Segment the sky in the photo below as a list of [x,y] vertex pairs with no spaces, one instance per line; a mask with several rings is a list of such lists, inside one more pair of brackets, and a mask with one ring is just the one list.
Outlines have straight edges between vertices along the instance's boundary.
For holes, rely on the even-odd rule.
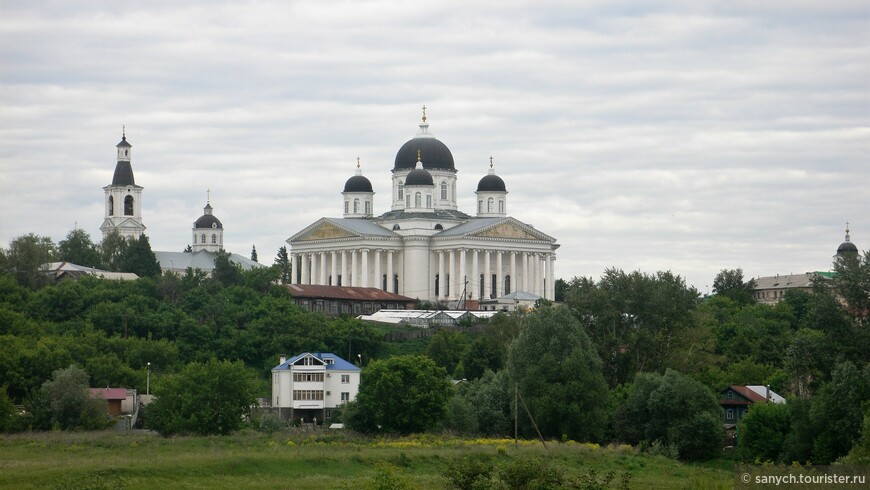
[[852,241],[862,250],[870,249],[870,7],[869,1],[537,1],[253,1],[43,2],[4,0],[0,5],[0,248],[31,232],[60,241],[77,226],[99,242],[104,210],[102,187],[111,183],[123,125],[130,143],[136,183],[143,186],[143,219],[153,250],[184,250],[209,193],[215,214],[223,223],[225,249],[247,256],[255,244],[261,262],[270,264],[286,239],[323,216],[341,217],[343,183],[354,174],[357,156],[375,191],[375,215],[389,210],[390,173],[397,150],[417,132],[424,103],[431,132],[451,149],[457,167],[459,208],[473,214],[477,181],[487,173],[490,155],[508,190],[507,213],[558,239],[556,277],[599,277],[608,267],[648,273],[669,270],[705,294],[721,269],[742,268],[746,277],[828,270],[849,221]]

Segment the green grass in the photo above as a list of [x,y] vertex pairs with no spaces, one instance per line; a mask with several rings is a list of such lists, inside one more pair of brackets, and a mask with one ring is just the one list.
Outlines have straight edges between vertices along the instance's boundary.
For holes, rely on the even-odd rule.
[[709,465],[689,465],[664,458],[638,454],[629,447],[603,448],[586,444],[551,444],[547,450],[538,443],[526,441],[516,448],[508,441],[454,439],[436,436],[396,439],[365,439],[342,434],[277,433],[270,436],[249,431],[226,437],[165,437],[143,434],[123,434],[111,432],[75,433],[40,433],[3,436],[0,440],[0,488],[206,488],[210,489],[271,488],[327,489],[340,488],[365,489],[383,468],[410,483],[412,488],[431,490],[450,487],[442,472],[457,458],[476,456],[500,462],[537,457],[561,469],[569,476],[577,476],[592,469],[600,476],[612,470],[619,475],[627,471],[631,474],[630,488],[654,489],[691,488],[733,488],[732,470]]

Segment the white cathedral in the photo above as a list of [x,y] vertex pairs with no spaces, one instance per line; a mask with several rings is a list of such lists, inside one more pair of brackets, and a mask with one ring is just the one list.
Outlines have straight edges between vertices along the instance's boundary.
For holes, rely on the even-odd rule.
[[476,216],[471,216],[458,210],[456,193],[457,171],[450,149],[430,133],[424,106],[418,133],[398,150],[392,172],[390,211],[374,216],[374,194],[371,183],[361,172],[358,160],[356,174],[346,181],[342,195],[343,218],[322,218],[287,239],[294,271],[293,282],[302,284],[371,287],[423,300],[458,303],[467,300],[486,300],[521,291],[551,300],[555,298],[554,270],[556,239],[507,214],[507,190],[503,179],[494,173],[491,158],[489,173],[478,182]]

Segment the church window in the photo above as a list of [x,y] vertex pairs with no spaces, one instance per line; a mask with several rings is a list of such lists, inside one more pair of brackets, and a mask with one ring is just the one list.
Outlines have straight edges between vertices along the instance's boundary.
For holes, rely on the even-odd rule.
[[194,232],[193,239],[193,243],[196,244],[197,244],[197,236]]
[[387,285],[387,275],[385,274],[383,274],[382,279],[382,289],[383,291],[387,291],[388,290]]
[[407,194],[406,197],[406,208],[410,208],[411,206],[411,198],[410,194]]
[[365,204],[365,214],[371,214],[371,203],[370,201],[366,201]]
[[439,230],[443,230],[443,226],[439,223],[434,226],[434,229]]
[[483,211],[483,202],[481,199],[478,203],[478,213],[482,213]]
[[211,242],[212,244],[216,244],[217,242],[217,236],[216,234],[212,234],[211,238]]
[[446,278],[445,284],[445,288],[444,286],[445,292],[445,296],[449,296],[450,294],[450,276],[451,275],[447,274],[445,280]]
[[358,214],[359,212],[359,200],[357,197],[355,200],[354,198],[353,209],[354,214]]
[[399,293],[399,278],[398,274],[394,274],[393,289],[394,289],[393,292],[397,294]]
[[349,211],[349,201],[345,200],[344,205],[344,212],[346,215]]
[[328,284],[326,285],[332,286],[332,277],[330,274],[328,277]]
[[484,294],[484,283],[485,285],[484,278],[485,278],[484,274],[480,274],[479,281],[479,298],[483,298]]
[[395,230],[400,230],[400,225],[398,224],[394,224],[392,228],[395,232]]
[[404,199],[404,185],[402,180],[398,180],[398,199],[400,200]]
[[435,276],[434,290],[435,288],[435,297],[439,296],[440,290],[440,285],[439,283],[440,277],[437,273]]
[[496,274],[492,274],[491,277],[491,287],[492,285],[490,297],[492,299],[497,298],[497,286],[498,286]]
[[493,209],[494,199],[490,197],[487,201],[487,211],[488,213],[493,212]]
[[432,196],[427,194],[426,199],[426,203],[427,203],[426,207],[428,208],[432,208]]
[[499,200],[499,211],[500,213],[504,213],[504,200]]
[[133,205],[134,201],[133,197],[129,195],[125,197],[124,206],[124,214],[128,216],[132,216],[134,214],[133,211]]
[[506,295],[511,293],[511,279],[510,275],[506,275],[504,281],[504,294]]
[[206,242],[206,236],[203,232],[203,234],[201,234],[201,243],[205,244]]
[[442,181],[440,186],[441,194],[441,199],[443,200],[447,200],[447,185],[446,181]]
[[422,206],[422,196],[420,192],[416,192],[418,193],[415,193],[415,207],[418,208]]
[[338,286],[342,286],[342,276],[340,273],[337,277],[337,284]]
[[113,216],[114,214],[114,201],[113,196],[109,196],[108,202],[109,208],[109,213],[108,211],[109,216]]

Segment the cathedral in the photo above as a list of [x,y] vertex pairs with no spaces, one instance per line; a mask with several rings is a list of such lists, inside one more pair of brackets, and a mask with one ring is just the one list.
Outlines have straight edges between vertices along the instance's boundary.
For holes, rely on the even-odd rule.
[[321,218],[288,239],[295,283],[303,284],[372,287],[418,299],[456,304],[497,298],[520,291],[551,300],[555,297],[554,270],[556,239],[507,214],[508,193],[504,180],[495,174],[491,157],[488,173],[477,184],[475,216],[459,211],[457,204],[457,170],[450,149],[430,133],[424,105],[422,120],[416,135],[398,149],[392,171],[389,210],[378,216],[374,214],[374,193],[370,180],[362,174],[358,159],[356,173],[347,180],[341,193],[342,218]]

